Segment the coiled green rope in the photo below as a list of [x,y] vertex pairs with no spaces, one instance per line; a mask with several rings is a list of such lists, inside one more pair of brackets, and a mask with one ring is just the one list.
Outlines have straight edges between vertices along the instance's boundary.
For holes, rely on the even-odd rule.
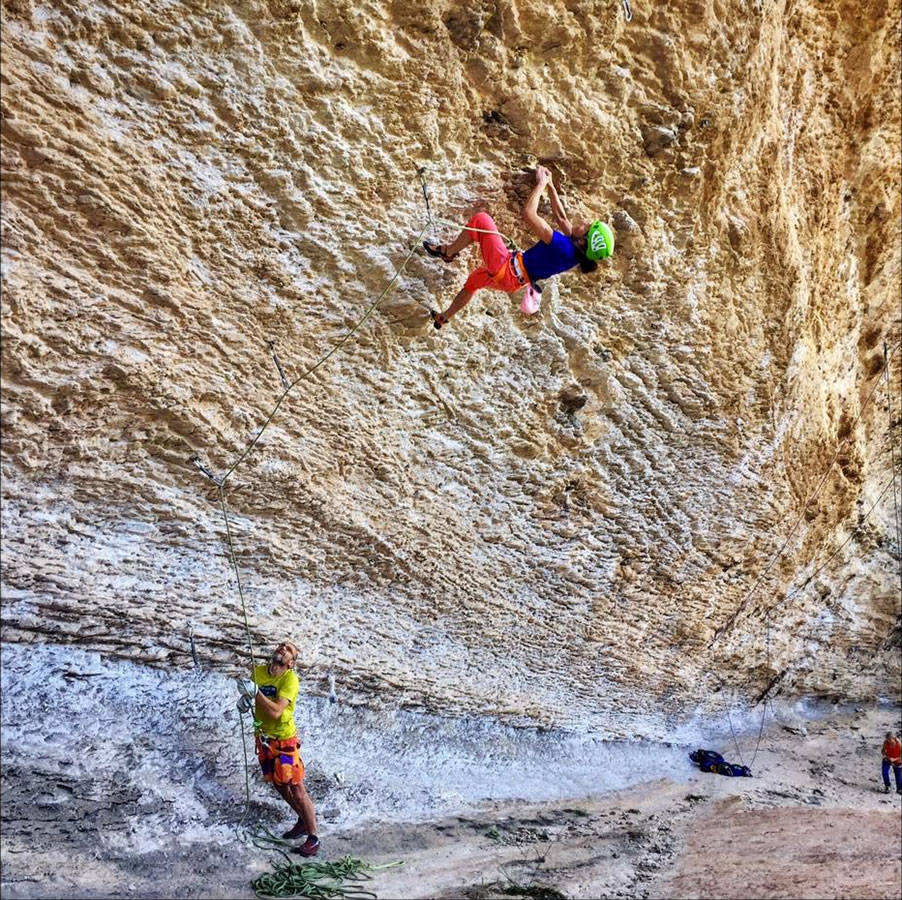
[[403,861],[376,866],[351,856],[346,856],[336,862],[274,863],[274,871],[259,876],[251,882],[251,886],[256,896],[264,900],[289,900],[293,898],[311,898],[315,900],[342,900],[346,898],[358,898],[362,900],[377,900],[377,894],[367,890],[357,882],[371,880],[371,872],[403,865]]

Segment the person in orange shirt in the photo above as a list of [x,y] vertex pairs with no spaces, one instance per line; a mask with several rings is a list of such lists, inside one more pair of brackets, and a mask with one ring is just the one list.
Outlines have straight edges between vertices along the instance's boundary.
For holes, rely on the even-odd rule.
[[882,748],[882,774],[884,785],[884,793],[889,793],[890,787],[889,771],[892,766],[896,787],[896,792],[902,795],[902,744],[897,736],[892,732],[887,732]]

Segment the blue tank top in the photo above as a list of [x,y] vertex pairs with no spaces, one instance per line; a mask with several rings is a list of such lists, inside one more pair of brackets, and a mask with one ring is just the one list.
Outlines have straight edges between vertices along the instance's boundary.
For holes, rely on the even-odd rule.
[[541,240],[523,253],[523,259],[528,274],[532,281],[542,280],[564,272],[579,264],[579,259],[571,239],[558,231],[554,231],[552,240],[548,245]]

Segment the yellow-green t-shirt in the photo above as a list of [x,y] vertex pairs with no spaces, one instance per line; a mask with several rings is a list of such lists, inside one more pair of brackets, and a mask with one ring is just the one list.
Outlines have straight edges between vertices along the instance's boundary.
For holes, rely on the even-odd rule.
[[296,733],[296,725],[294,719],[294,710],[299,691],[299,680],[294,671],[290,669],[277,676],[270,675],[266,664],[254,667],[254,680],[261,692],[270,700],[275,702],[278,698],[286,698],[288,702],[280,717],[275,718],[267,714],[260,704],[255,704],[255,714],[262,724],[261,731],[267,736],[281,741],[293,737]]

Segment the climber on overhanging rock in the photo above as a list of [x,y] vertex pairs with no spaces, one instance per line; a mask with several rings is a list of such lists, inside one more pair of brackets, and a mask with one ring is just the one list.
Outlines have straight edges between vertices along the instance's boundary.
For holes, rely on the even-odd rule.
[[[536,184],[523,209],[523,217],[530,229],[540,240],[524,252],[508,250],[491,216],[483,212],[475,214],[451,245],[441,245],[425,240],[423,246],[429,255],[449,263],[471,243],[478,242],[484,264],[471,272],[464,286],[444,313],[429,310],[435,328],[439,329],[469,303],[476,291],[485,287],[510,293],[526,287],[526,294],[520,308],[527,314],[535,313],[539,306],[540,281],[579,266],[583,273],[588,274],[596,270],[599,260],[609,257],[614,250],[614,236],[611,228],[604,222],[579,220],[574,224],[568,220],[548,169],[540,165],[536,169]],[[538,213],[538,204],[547,187],[553,216],[559,230],[554,230]]]

